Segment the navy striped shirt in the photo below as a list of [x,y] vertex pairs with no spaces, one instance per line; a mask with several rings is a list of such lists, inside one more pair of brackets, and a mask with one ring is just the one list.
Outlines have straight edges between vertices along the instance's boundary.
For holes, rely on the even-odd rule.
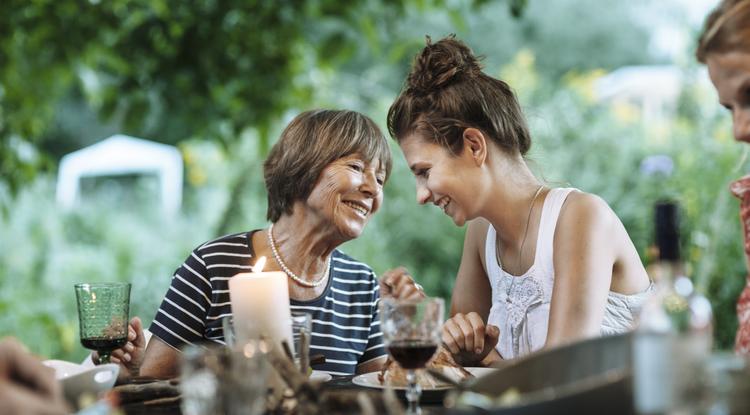
[[[251,271],[254,254],[251,241],[253,231],[226,236],[207,242],[196,248],[175,273],[162,303],[150,327],[153,334],[171,346],[179,349],[188,344],[211,342],[224,344],[224,339],[221,318],[232,314],[227,280],[238,273]],[[324,354],[326,362],[313,368],[338,375],[354,374],[357,365],[385,355],[378,314],[379,286],[374,273],[370,267],[349,257],[339,250],[333,250],[330,276],[324,293],[317,298],[307,301],[290,300],[291,310],[312,314],[312,336],[310,346],[310,354]]]

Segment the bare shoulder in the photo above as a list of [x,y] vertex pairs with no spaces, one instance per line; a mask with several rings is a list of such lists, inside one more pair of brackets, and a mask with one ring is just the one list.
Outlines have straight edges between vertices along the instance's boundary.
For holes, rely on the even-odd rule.
[[578,191],[574,191],[569,194],[564,203],[561,210],[558,225],[562,231],[579,232],[592,229],[609,230],[618,223],[619,220],[606,201],[594,194]]

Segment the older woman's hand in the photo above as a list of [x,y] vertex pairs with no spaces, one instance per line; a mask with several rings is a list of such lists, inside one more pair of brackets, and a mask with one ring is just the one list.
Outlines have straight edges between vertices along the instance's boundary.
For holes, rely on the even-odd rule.
[[56,381],[53,370],[45,366],[28,352],[23,345],[13,338],[6,338],[0,341],[0,413],[5,414],[68,414],[68,409],[63,399],[60,384]]
[[407,270],[403,266],[398,268],[386,271],[379,279],[380,290],[382,298],[407,299],[420,299],[426,297],[421,285],[415,282],[413,278]]
[[498,327],[491,325],[486,326],[481,316],[475,312],[471,312],[467,314],[458,313],[446,321],[443,326],[442,339],[444,346],[450,351],[457,363],[463,366],[477,366],[494,350],[499,338],[499,331]]
[[[128,379],[135,376],[138,376],[145,352],[146,342],[141,321],[139,317],[134,317],[129,321],[128,334],[128,341],[123,347],[113,351],[110,359],[112,363],[120,364],[120,372],[117,378],[121,381]],[[95,364],[99,364],[99,356],[96,351],[92,353],[92,359]]]

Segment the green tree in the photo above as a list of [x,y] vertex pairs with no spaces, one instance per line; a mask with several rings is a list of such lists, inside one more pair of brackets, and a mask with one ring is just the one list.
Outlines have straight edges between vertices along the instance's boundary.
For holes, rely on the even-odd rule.
[[[51,128],[62,99],[79,99],[103,120],[114,120],[123,132],[172,144],[191,137],[207,137],[221,142],[231,152],[243,130],[257,130],[257,142],[262,155],[268,150],[271,128],[288,109],[309,106],[316,85],[305,81],[305,75],[315,68],[336,68],[365,44],[376,50],[382,38],[397,29],[398,18],[407,7],[424,12],[432,8],[450,8],[445,1],[382,0],[376,3],[363,0],[342,1],[320,0],[297,1],[219,0],[194,3],[174,0],[113,0],[109,1],[45,0],[38,1],[8,0],[0,14],[0,185],[15,193],[19,185],[28,182],[37,170],[50,170],[56,163],[54,149],[69,149],[56,143],[62,138]],[[227,230],[231,216],[235,216],[248,172],[240,170],[233,185],[234,191],[218,231]],[[523,9],[524,2],[513,1],[508,4],[517,12]]]

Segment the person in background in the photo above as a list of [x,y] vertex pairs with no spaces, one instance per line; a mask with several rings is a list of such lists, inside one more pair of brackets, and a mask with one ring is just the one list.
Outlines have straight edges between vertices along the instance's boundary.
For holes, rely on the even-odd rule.
[[293,119],[283,132],[264,163],[264,176],[268,197],[267,219],[272,223],[269,227],[225,236],[203,243],[192,252],[177,271],[150,328],[152,336],[144,353],[140,321],[131,325],[130,342],[112,355],[134,375],[164,378],[177,376],[180,349],[189,344],[209,342],[224,344],[222,318],[231,314],[227,281],[239,272],[249,272],[259,256],[268,258],[264,271],[283,271],[288,276],[291,310],[312,314],[312,333],[310,353],[325,355],[326,363],[313,367],[340,376],[379,370],[385,359],[377,307],[381,293],[397,298],[418,298],[424,295],[411,278],[404,273],[390,272],[379,281],[369,266],[348,256],[338,248],[341,244],[361,236],[367,224],[383,203],[383,187],[390,174],[392,161],[387,140],[372,119],[353,111],[339,110],[315,110],[302,113]]
[[54,370],[43,365],[40,361],[30,354],[22,344],[13,338],[3,338],[0,342],[0,414],[7,415],[61,415],[69,413],[69,409],[63,399],[60,385],[55,378]]
[[[735,139],[741,142],[750,143],[750,0],[725,0],[719,4],[706,19],[703,32],[700,36],[696,53],[698,61],[707,65],[710,78],[718,94],[720,104],[731,112],[733,119],[733,131]],[[737,302],[738,327],[735,343],[735,351],[739,354],[750,355],[750,275],[745,286]],[[750,267],[750,175],[747,175],[730,184],[730,191],[741,200],[740,215],[744,233],[746,262]]]
[[478,59],[466,45],[452,36],[433,43],[428,38],[427,45],[417,56],[402,90],[388,112],[388,131],[397,141],[416,180],[417,201],[421,204],[433,203],[461,227],[468,221],[463,253],[451,300],[451,317],[444,325],[443,341],[458,362],[464,365],[488,364],[497,360],[519,357],[543,347],[555,346],[603,334],[619,333],[631,329],[635,314],[651,291],[652,286],[628,233],[616,215],[601,198],[570,188],[549,188],[533,175],[524,158],[531,145],[531,138],[517,99],[507,84],[482,72]]

